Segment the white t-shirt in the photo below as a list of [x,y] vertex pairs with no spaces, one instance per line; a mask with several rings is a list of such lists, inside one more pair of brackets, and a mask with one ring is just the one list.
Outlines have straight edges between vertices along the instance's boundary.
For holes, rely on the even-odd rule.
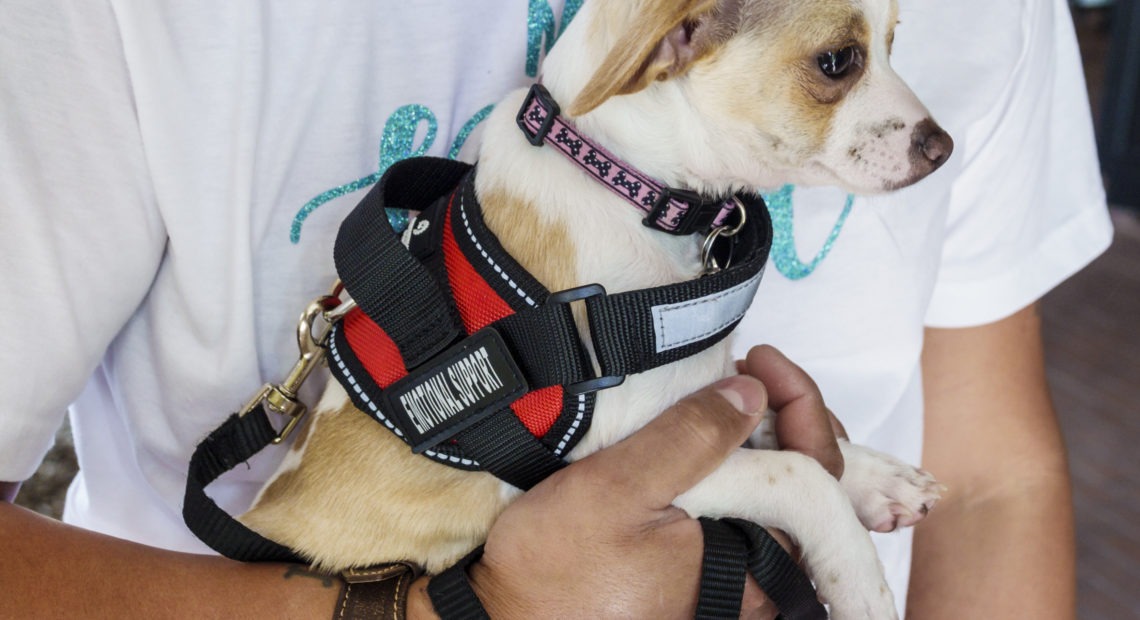
[[[9,0],[0,29],[0,287],[7,346],[0,350],[0,480],[22,480],[34,471],[69,405],[82,470],[70,489],[65,520],[113,535],[173,549],[208,552],[183,526],[179,509],[192,446],[267,381],[279,381],[297,356],[292,328],[301,309],[333,282],[331,246],[338,225],[384,166],[409,154],[454,155],[487,108],[509,90],[533,81],[543,51],[581,2],[508,0],[477,2],[344,0],[325,3]],[[1000,318],[1028,304],[1104,250],[1110,238],[1075,43],[1064,0],[902,0],[894,63],[957,142],[956,153],[943,170],[913,188],[882,197],[856,199],[828,253],[805,278],[791,280],[796,252],[808,264],[836,226],[846,197],[833,189],[795,190],[789,215],[778,219],[776,258],[737,337],[738,346],[764,341],[777,345],[811,373],[856,440],[918,462],[922,419],[919,359],[923,326],[971,326]],[[281,455],[276,448],[210,487],[224,508],[241,512]],[[901,533],[877,538],[896,595],[904,601],[910,537]]]

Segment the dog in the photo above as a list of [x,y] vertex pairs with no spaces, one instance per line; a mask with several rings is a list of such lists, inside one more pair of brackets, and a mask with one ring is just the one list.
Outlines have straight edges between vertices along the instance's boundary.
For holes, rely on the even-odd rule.
[[[888,64],[898,10],[896,0],[590,0],[546,58],[542,82],[579,131],[661,183],[711,196],[728,196],[742,189],[778,187],[786,183],[836,185],[856,193],[880,193],[913,184],[937,169],[951,153],[951,139]],[[408,559],[436,574],[480,544],[497,516],[521,491],[489,474],[452,468],[411,452],[393,433],[357,411],[340,383],[332,381],[279,469],[241,519],[248,527],[301,553],[319,568],[334,570]],[[867,529],[887,531],[919,521],[939,498],[940,487],[930,474],[871,450],[840,441],[847,469],[839,482],[809,457],[789,451],[740,448],[715,472],[675,502],[692,516],[735,516],[789,532],[800,545],[804,563],[835,618],[888,618],[897,616]],[[670,236],[642,225],[642,216],[552,148],[534,148],[519,130],[515,115],[528,93],[509,94],[486,121],[475,186],[487,225],[509,253],[552,292],[598,282],[612,293],[695,279],[704,269],[698,236]],[[681,397],[735,371],[723,341],[691,357],[629,377],[622,386],[598,392],[591,426],[567,457],[576,460],[627,437]],[[589,330],[581,308],[574,309],[581,334]]]

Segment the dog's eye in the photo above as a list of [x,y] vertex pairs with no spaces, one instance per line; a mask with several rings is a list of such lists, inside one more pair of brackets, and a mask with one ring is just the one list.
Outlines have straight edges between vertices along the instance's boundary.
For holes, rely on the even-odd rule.
[[837,50],[825,52],[819,55],[817,59],[818,64],[822,72],[828,77],[835,79],[839,79],[845,76],[859,61],[859,52],[857,48],[853,46],[850,46]]

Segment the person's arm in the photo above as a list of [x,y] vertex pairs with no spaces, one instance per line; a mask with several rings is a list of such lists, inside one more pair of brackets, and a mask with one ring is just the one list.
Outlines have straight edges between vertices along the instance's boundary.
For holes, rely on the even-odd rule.
[[[475,588],[495,618],[527,617],[536,610],[552,617],[692,617],[695,608],[703,541],[699,524],[669,504],[674,498],[710,472],[751,434],[769,402],[787,416],[784,441],[796,443],[793,437],[827,437],[828,414],[812,381],[786,358],[768,353],[746,368],[772,386],[770,395],[759,380],[745,376],[729,378],[682,400],[630,438],[571,465],[514,502],[491,530],[484,558],[471,569]],[[285,564],[245,564],[214,556],[201,556],[156,549],[69,526],[0,501],[0,579],[6,593],[0,599],[0,617],[167,617],[172,616],[329,618],[341,584]],[[409,618],[434,617],[423,578],[411,590]],[[766,599],[753,583],[746,592],[745,607],[775,617]],[[827,449],[800,438],[800,448],[834,463]],[[0,490],[14,491],[16,484],[2,483]]]
[[1065,450],[1046,383],[1037,307],[1031,306],[989,325],[959,329],[927,329],[922,362],[926,409],[923,464],[950,488],[936,509],[915,531],[914,557],[908,603],[909,619],[1007,618],[1063,619],[1075,617],[1075,553],[1071,493]]
[[281,564],[245,564],[215,556],[194,555],[153,548],[67,525],[6,502],[0,502],[0,582],[4,583],[4,596],[0,597],[0,617],[46,618],[51,617],[113,618],[141,617],[314,618],[329,617],[339,594],[340,582]]

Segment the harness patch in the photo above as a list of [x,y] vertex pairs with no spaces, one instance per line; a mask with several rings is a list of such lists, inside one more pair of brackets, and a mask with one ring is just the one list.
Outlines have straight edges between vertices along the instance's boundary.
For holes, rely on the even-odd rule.
[[486,328],[477,332],[408,376],[388,388],[386,413],[397,419],[415,453],[420,453],[450,438],[495,412],[505,408],[528,391],[527,384],[501,337],[494,329]]

